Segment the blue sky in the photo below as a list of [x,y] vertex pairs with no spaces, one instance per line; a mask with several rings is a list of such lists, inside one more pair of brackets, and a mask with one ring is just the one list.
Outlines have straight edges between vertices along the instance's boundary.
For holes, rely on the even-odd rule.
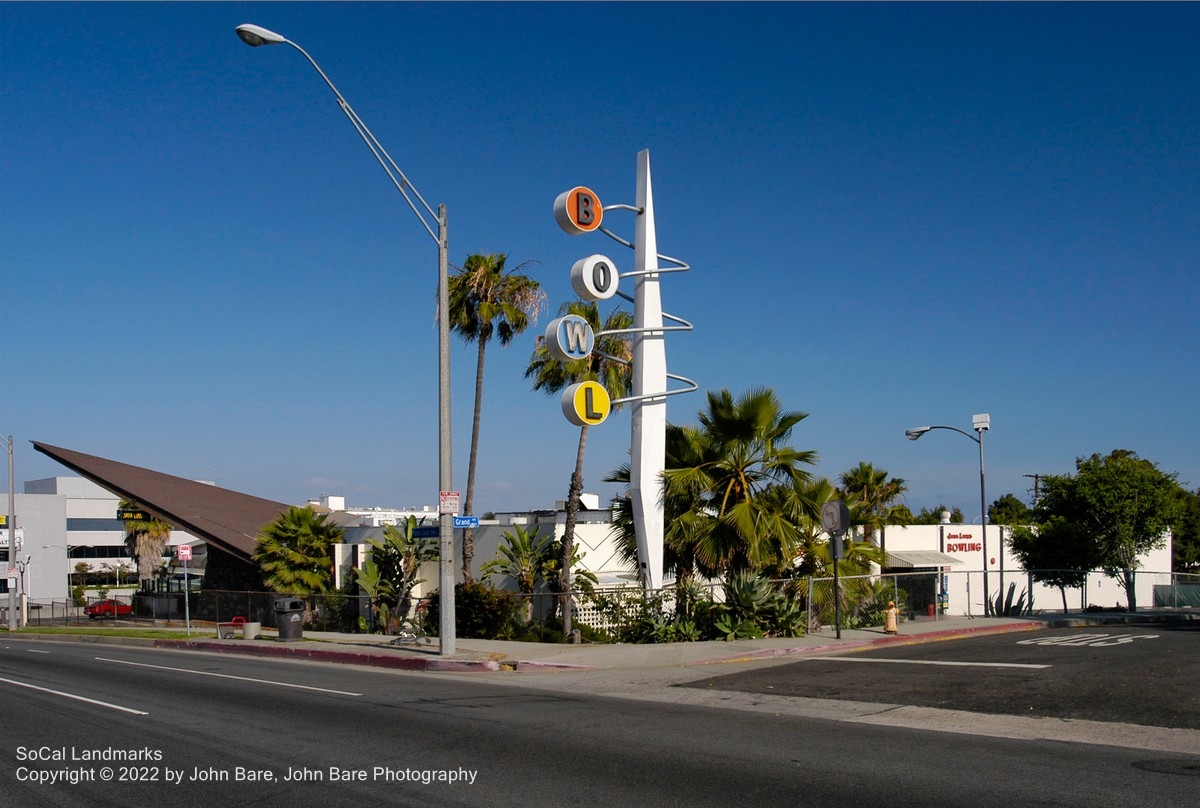
[[[342,115],[318,75],[291,47],[247,48],[233,32],[244,21],[275,30],[309,50],[431,204],[448,204],[452,263],[474,252],[506,252],[542,282],[551,303],[542,324],[570,297],[569,268],[577,258],[603,251],[628,267],[631,254],[600,235],[569,237],[556,227],[550,206],[559,191],[587,184],[608,204],[634,202],[636,152],[650,148],[660,249],[694,267],[663,281],[664,306],[697,326],[667,341],[669,368],[711,390],[772,386],[787,408],[811,413],[794,431],[793,445],[820,453],[816,473],[833,478],[864,460],[908,481],[912,509],[948,503],[978,518],[978,449],[950,431],[907,442],[905,428],[932,423],[970,430],[972,413],[988,412],[987,499],[1028,491],[1030,474],[1070,472],[1077,456],[1130,448],[1200,487],[1198,272],[1200,268],[1200,4],[443,4],[441,3],[0,3],[0,298],[3,308],[0,432],[15,435],[17,482],[67,472],[28,446],[34,439],[292,503],[329,492],[360,506],[437,504],[435,247]],[[538,327],[488,357],[476,511],[528,509],[565,498],[578,436],[553,399],[532,391],[523,376]],[[627,457],[630,416],[620,412],[590,432],[584,487],[608,500],[616,489],[599,481]],[[454,483],[466,489],[475,349],[453,342]],[[703,392],[670,399],[669,420],[693,423]],[[605,222],[631,236],[633,218],[615,212]]]

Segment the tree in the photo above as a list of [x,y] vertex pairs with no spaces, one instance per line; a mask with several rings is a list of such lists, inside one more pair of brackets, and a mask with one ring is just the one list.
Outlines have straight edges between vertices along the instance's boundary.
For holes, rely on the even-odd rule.
[[[874,468],[870,463],[860,462],[856,467],[845,472],[839,478],[839,488],[855,512],[855,522],[864,526],[864,540],[875,544],[874,535],[876,530],[883,532],[888,524],[904,524],[904,518],[911,518],[911,512],[897,501],[907,489],[903,478],[890,478],[885,470]],[[882,547],[886,544],[881,540],[878,544]]]
[[[678,439],[687,447],[688,464],[664,471],[665,497],[692,504],[679,518],[679,531],[687,537],[698,565],[722,575],[747,569],[756,570],[787,563],[796,557],[799,535],[796,516],[802,506],[797,500],[797,485],[812,476],[800,466],[816,463],[816,452],[793,449],[787,442],[795,425],[808,416],[806,412],[784,411],[778,398],[770,388],[753,388],[735,399],[728,389],[707,393],[707,408],[699,412],[699,428],[684,427]],[[771,486],[779,486],[779,491],[766,495]]]
[[[566,362],[556,359],[550,352],[543,339],[539,338],[524,377],[533,379],[533,389],[549,394],[559,393],[570,385],[584,381],[598,381],[614,401],[627,396],[631,386],[632,339],[624,331],[633,325],[632,314],[620,309],[614,310],[601,325],[597,303],[578,300],[562,305],[559,313],[581,316],[593,330],[595,339],[592,353],[588,357]],[[571,610],[567,592],[569,588],[566,578],[574,552],[574,534],[583,486],[583,466],[589,427],[585,424],[581,427],[574,468],[570,479],[562,547],[562,558],[558,567],[563,578],[556,589],[561,593],[564,634],[571,632]]]
[[1028,525],[1032,520],[1032,510],[1011,493],[1006,493],[992,504],[988,510],[988,518],[992,524],[1009,526]]
[[411,591],[424,580],[417,577],[422,563],[439,558],[438,540],[431,538],[413,537],[418,520],[410,515],[402,526],[388,525],[383,526],[384,539],[368,539],[366,543],[372,548],[370,558],[357,573],[357,581],[371,601],[373,614],[381,614],[386,607],[388,617],[394,615],[401,623],[407,618],[411,608]]
[[1083,588],[1089,571],[1097,565],[1096,546],[1089,535],[1076,524],[1059,517],[1049,517],[1047,521],[1037,526],[1026,523],[1013,525],[1009,539],[1009,546],[1033,579],[1060,588],[1064,613],[1068,612],[1066,588]]
[[[534,320],[546,297],[538,282],[518,272],[529,264],[524,263],[512,270],[506,269],[507,254],[470,254],[462,267],[448,281],[450,328],[467,342],[477,343],[474,413],[466,493],[464,507],[466,513],[473,513],[486,349],[489,341],[495,336],[503,348],[528,327],[532,316]],[[463,536],[463,576],[468,580],[472,579],[473,530],[467,527]]]
[[[695,549],[697,538],[694,521],[682,518],[694,507],[695,498],[685,492],[663,490],[664,522],[664,573],[675,575],[677,591],[686,588],[695,578],[697,572],[707,577],[716,577],[718,571],[706,567],[696,559]],[[637,569],[639,560],[633,510],[630,498],[627,494],[614,500],[612,533],[617,537],[618,557],[632,569]],[[665,468],[685,468],[701,463],[700,450],[695,428],[668,424],[665,437]],[[630,464],[625,463],[605,477],[603,481],[629,486],[631,478]],[[677,607],[684,606],[684,598],[677,598]]]
[[1077,530],[1088,536],[1095,547],[1097,565],[1110,577],[1116,578],[1126,592],[1129,611],[1136,611],[1135,573],[1139,565],[1138,556],[1162,546],[1179,512],[1176,475],[1163,473],[1155,464],[1127,450],[1115,450],[1107,456],[1097,454],[1076,460],[1076,475],[1049,475],[1043,478],[1035,516],[1039,527],[1060,520],[1066,529]]
[[[125,543],[137,565],[139,582],[144,589],[149,581],[153,581],[163,566],[163,555],[168,545],[172,528],[170,524],[148,515],[145,519],[124,519]],[[140,506],[128,500],[123,500],[118,504],[121,511],[142,511]]]
[[531,532],[519,525],[515,525],[503,534],[503,542],[498,546],[496,558],[482,565],[481,573],[485,575],[497,574],[510,576],[514,579],[520,592],[524,595],[524,614],[526,624],[532,620],[532,597],[537,583],[545,577],[550,554],[548,549],[552,539],[551,535],[539,536],[539,529],[535,526]]
[[1173,547],[1173,570],[1177,572],[1200,571],[1200,488],[1191,493],[1180,485],[1177,494],[1180,516],[1176,526]]
[[921,525],[935,525],[941,523],[941,516],[942,512],[946,512],[950,514],[950,523],[957,524],[962,524],[964,520],[963,512],[958,507],[948,508],[944,505],[939,505],[932,509],[924,508],[913,518],[912,524]]
[[310,507],[291,507],[272,522],[262,528],[257,538],[254,560],[260,567],[265,585],[271,590],[281,594],[308,595],[329,591],[333,580],[332,546],[341,541],[344,531],[339,526],[325,522],[329,514],[318,514]]

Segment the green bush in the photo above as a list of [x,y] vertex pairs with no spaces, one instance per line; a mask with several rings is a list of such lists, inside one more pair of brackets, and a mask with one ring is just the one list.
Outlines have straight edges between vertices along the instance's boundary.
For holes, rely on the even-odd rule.
[[[512,639],[517,630],[519,613],[522,605],[521,599],[511,592],[497,589],[491,585],[474,579],[455,586],[455,632],[457,637],[480,639]],[[425,624],[431,634],[440,624],[440,597],[435,593],[428,597]]]

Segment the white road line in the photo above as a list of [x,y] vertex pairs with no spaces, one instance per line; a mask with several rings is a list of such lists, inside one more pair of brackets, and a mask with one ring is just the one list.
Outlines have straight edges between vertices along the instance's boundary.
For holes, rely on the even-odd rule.
[[43,654],[50,654],[51,652],[45,650],[31,649],[26,649],[28,653]]
[[79,701],[136,715],[148,715],[149,713],[115,704],[96,700],[73,694],[42,687],[6,678],[0,678],[0,682],[6,683]]
[[230,675],[212,672],[155,665],[116,659],[96,657],[97,661],[141,667],[203,676],[207,676],[283,687],[307,690],[347,696],[361,696],[364,694],[275,681]]
[[994,662],[974,662],[892,659],[882,659],[878,658],[830,656],[826,657],[808,657],[812,660],[869,663],[904,664],[941,666],[986,667],[1032,669],[1042,669],[1051,667],[1051,665],[1043,664],[1010,663]]

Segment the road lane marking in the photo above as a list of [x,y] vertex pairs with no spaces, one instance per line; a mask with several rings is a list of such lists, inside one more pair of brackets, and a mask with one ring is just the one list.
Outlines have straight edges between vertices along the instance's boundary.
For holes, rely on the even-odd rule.
[[997,662],[975,662],[893,659],[888,659],[861,657],[841,657],[830,656],[826,657],[809,657],[813,660],[868,663],[905,664],[941,666],[1014,668],[1027,669],[1042,669],[1052,667],[1051,665],[1045,664],[1011,663]]
[[123,660],[97,657],[98,661],[168,671],[235,680],[290,688],[307,690],[339,695],[354,696],[362,696],[362,693],[351,692],[297,684],[217,673],[211,672],[141,663]]
[[96,700],[78,695],[55,690],[1,677],[0,682],[2,682],[83,702],[136,715],[148,715],[149,713],[115,704]]
[[45,650],[33,649],[26,649],[28,653],[43,654],[50,654],[51,652]]

